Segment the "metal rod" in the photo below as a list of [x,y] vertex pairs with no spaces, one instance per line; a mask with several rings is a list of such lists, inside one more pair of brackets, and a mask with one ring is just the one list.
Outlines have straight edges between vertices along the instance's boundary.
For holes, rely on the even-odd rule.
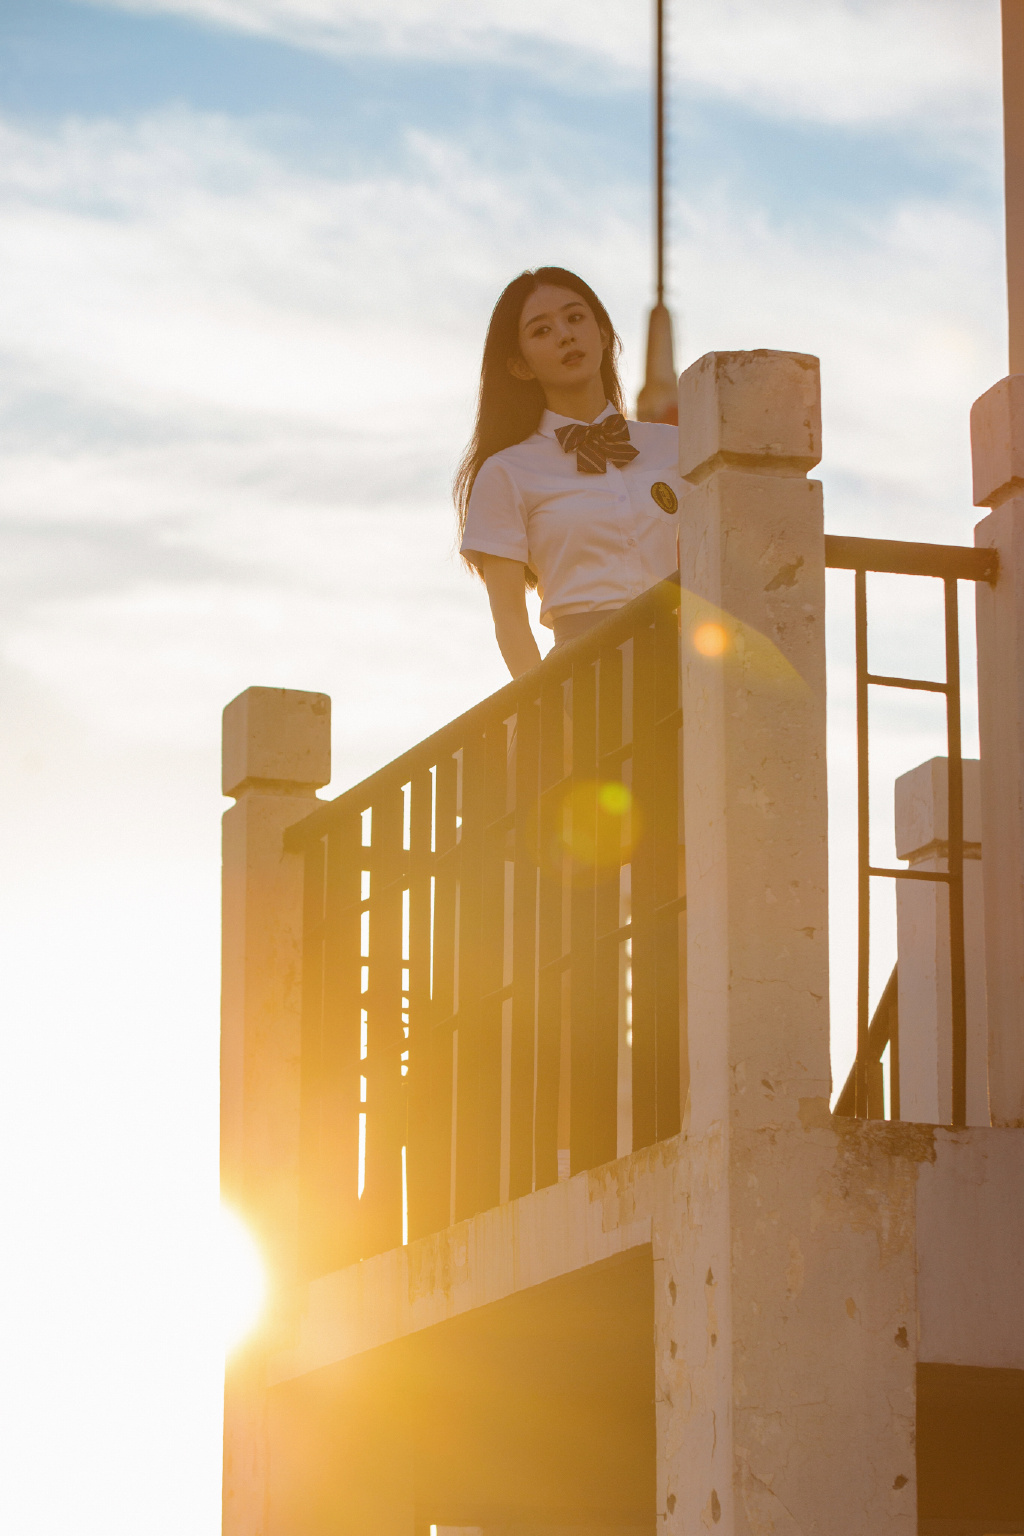
[[886,877],[896,879],[926,881],[937,883],[949,883],[950,876],[944,872],[922,871],[899,868],[878,867],[870,866],[868,872],[871,877]]
[[995,582],[998,574],[998,556],[996,550],[957,545],[945,545],[825,534],[825,563],[828,568],[859,569],[895,574],[916,575],[941,578],[951,574],[965,580]]
[[[878,1067],[887,1042],[891,1046],[897,1038],[898,1028],[898,974],[895,966],[880,997],[871,1021],[869,1032],[869,1047],[873,1063]],[[857,1065],[855,1060],[836,1102],[834,1111],[836,1115],[851,1117],[855,1112],[855,1101]],[[893,1111],[891,1118],[898,1118],[896,1111],[896,1094],[891,1094],[891,1104]],[[894,1059],[890,1054],[890,1068]]]
[[1009,334],[1009,373],[1014,374],[1024,373],[1024,0],[1002,0],[1002,36],[1003,70],[1005,195],[1008,312]]
[[889,1118],[893,1121],[900,1121],[901,1115],[898,988],[898,978],[897,986],[889,991],[888,1005],[889,1019],[889,1075],[890,1087]]
[[948,820],[948,848],[951,1009],[952,1015],[952,1122],[956,1127],[966,1125],[966,1006],[963,871],[963,783],[961,745],[960,671],[957,581],[948,578],[945,582],[945,625],[947,700]]
[[665,272],[665,229],[664,206],[665,164],[664,126],[664,0],[655,0],[656,52],[656,91],[655,114],[656,166],[656,301],[658,305],[664,304]]
[[931,681],[869,674],[866,681],[871,685],[946,693],[946,684]]
[[857,1047],[854,1116],[866,1118],[868,1111],[869,1001],[870,895],[869,759],[868,754],[868,684],[866,574],[863,569],[855,572],[855,629],[857,729],[858,845],[858,974],[857,997]]

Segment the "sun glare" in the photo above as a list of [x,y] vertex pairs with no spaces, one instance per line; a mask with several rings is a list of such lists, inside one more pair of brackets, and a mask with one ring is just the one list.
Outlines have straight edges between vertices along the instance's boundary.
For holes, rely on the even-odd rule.
[[237,1214],[229,1208],[221,1207],[219,1268],[221,1321],[225,1352],[229,1353],[244,1341],[259,1320],[265,1302],[266,1280],[262,1257],[249,1229]]

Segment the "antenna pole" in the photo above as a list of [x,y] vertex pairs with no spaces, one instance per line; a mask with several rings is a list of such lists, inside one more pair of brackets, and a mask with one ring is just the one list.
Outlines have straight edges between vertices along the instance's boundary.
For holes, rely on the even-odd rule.
[[654,14],[655,44],[655,189],[656,302],[649,316],[645,381],[637,401],[638,420],[675,424],[677,420],[677,392],[673,348],[672,321],[665,303],[665,97],[664,0],[655,0]]
[[1004,120],[1007,276],[1009,323],[1009,373],[1014,374],[1024,373],[1024,0],[1002,0],[1003,88]]
[[660,307],[664,302],[665,272],[665,230],[664,207],[665,172],[664,119],[664,0],[655,0],[656,16],[656,99],[655,103],[656,177],[656,302]]

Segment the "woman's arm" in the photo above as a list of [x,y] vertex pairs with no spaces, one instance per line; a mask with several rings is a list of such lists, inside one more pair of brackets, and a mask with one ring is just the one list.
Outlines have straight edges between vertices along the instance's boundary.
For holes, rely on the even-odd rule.
[[482,555],[479,561],[486,586],[499,649],[514,679],[539,664],[541,657],[527,614],[525,572],[522,562],[493,555]]

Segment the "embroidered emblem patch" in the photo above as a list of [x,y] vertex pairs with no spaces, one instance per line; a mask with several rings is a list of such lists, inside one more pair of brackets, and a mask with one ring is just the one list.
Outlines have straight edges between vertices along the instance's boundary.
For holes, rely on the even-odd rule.
[[678,499],[674,491],[667,483],[659,481],[654,483],[651,487],[651,496],[659,507],[666,513],[673,514],[678,511]]

